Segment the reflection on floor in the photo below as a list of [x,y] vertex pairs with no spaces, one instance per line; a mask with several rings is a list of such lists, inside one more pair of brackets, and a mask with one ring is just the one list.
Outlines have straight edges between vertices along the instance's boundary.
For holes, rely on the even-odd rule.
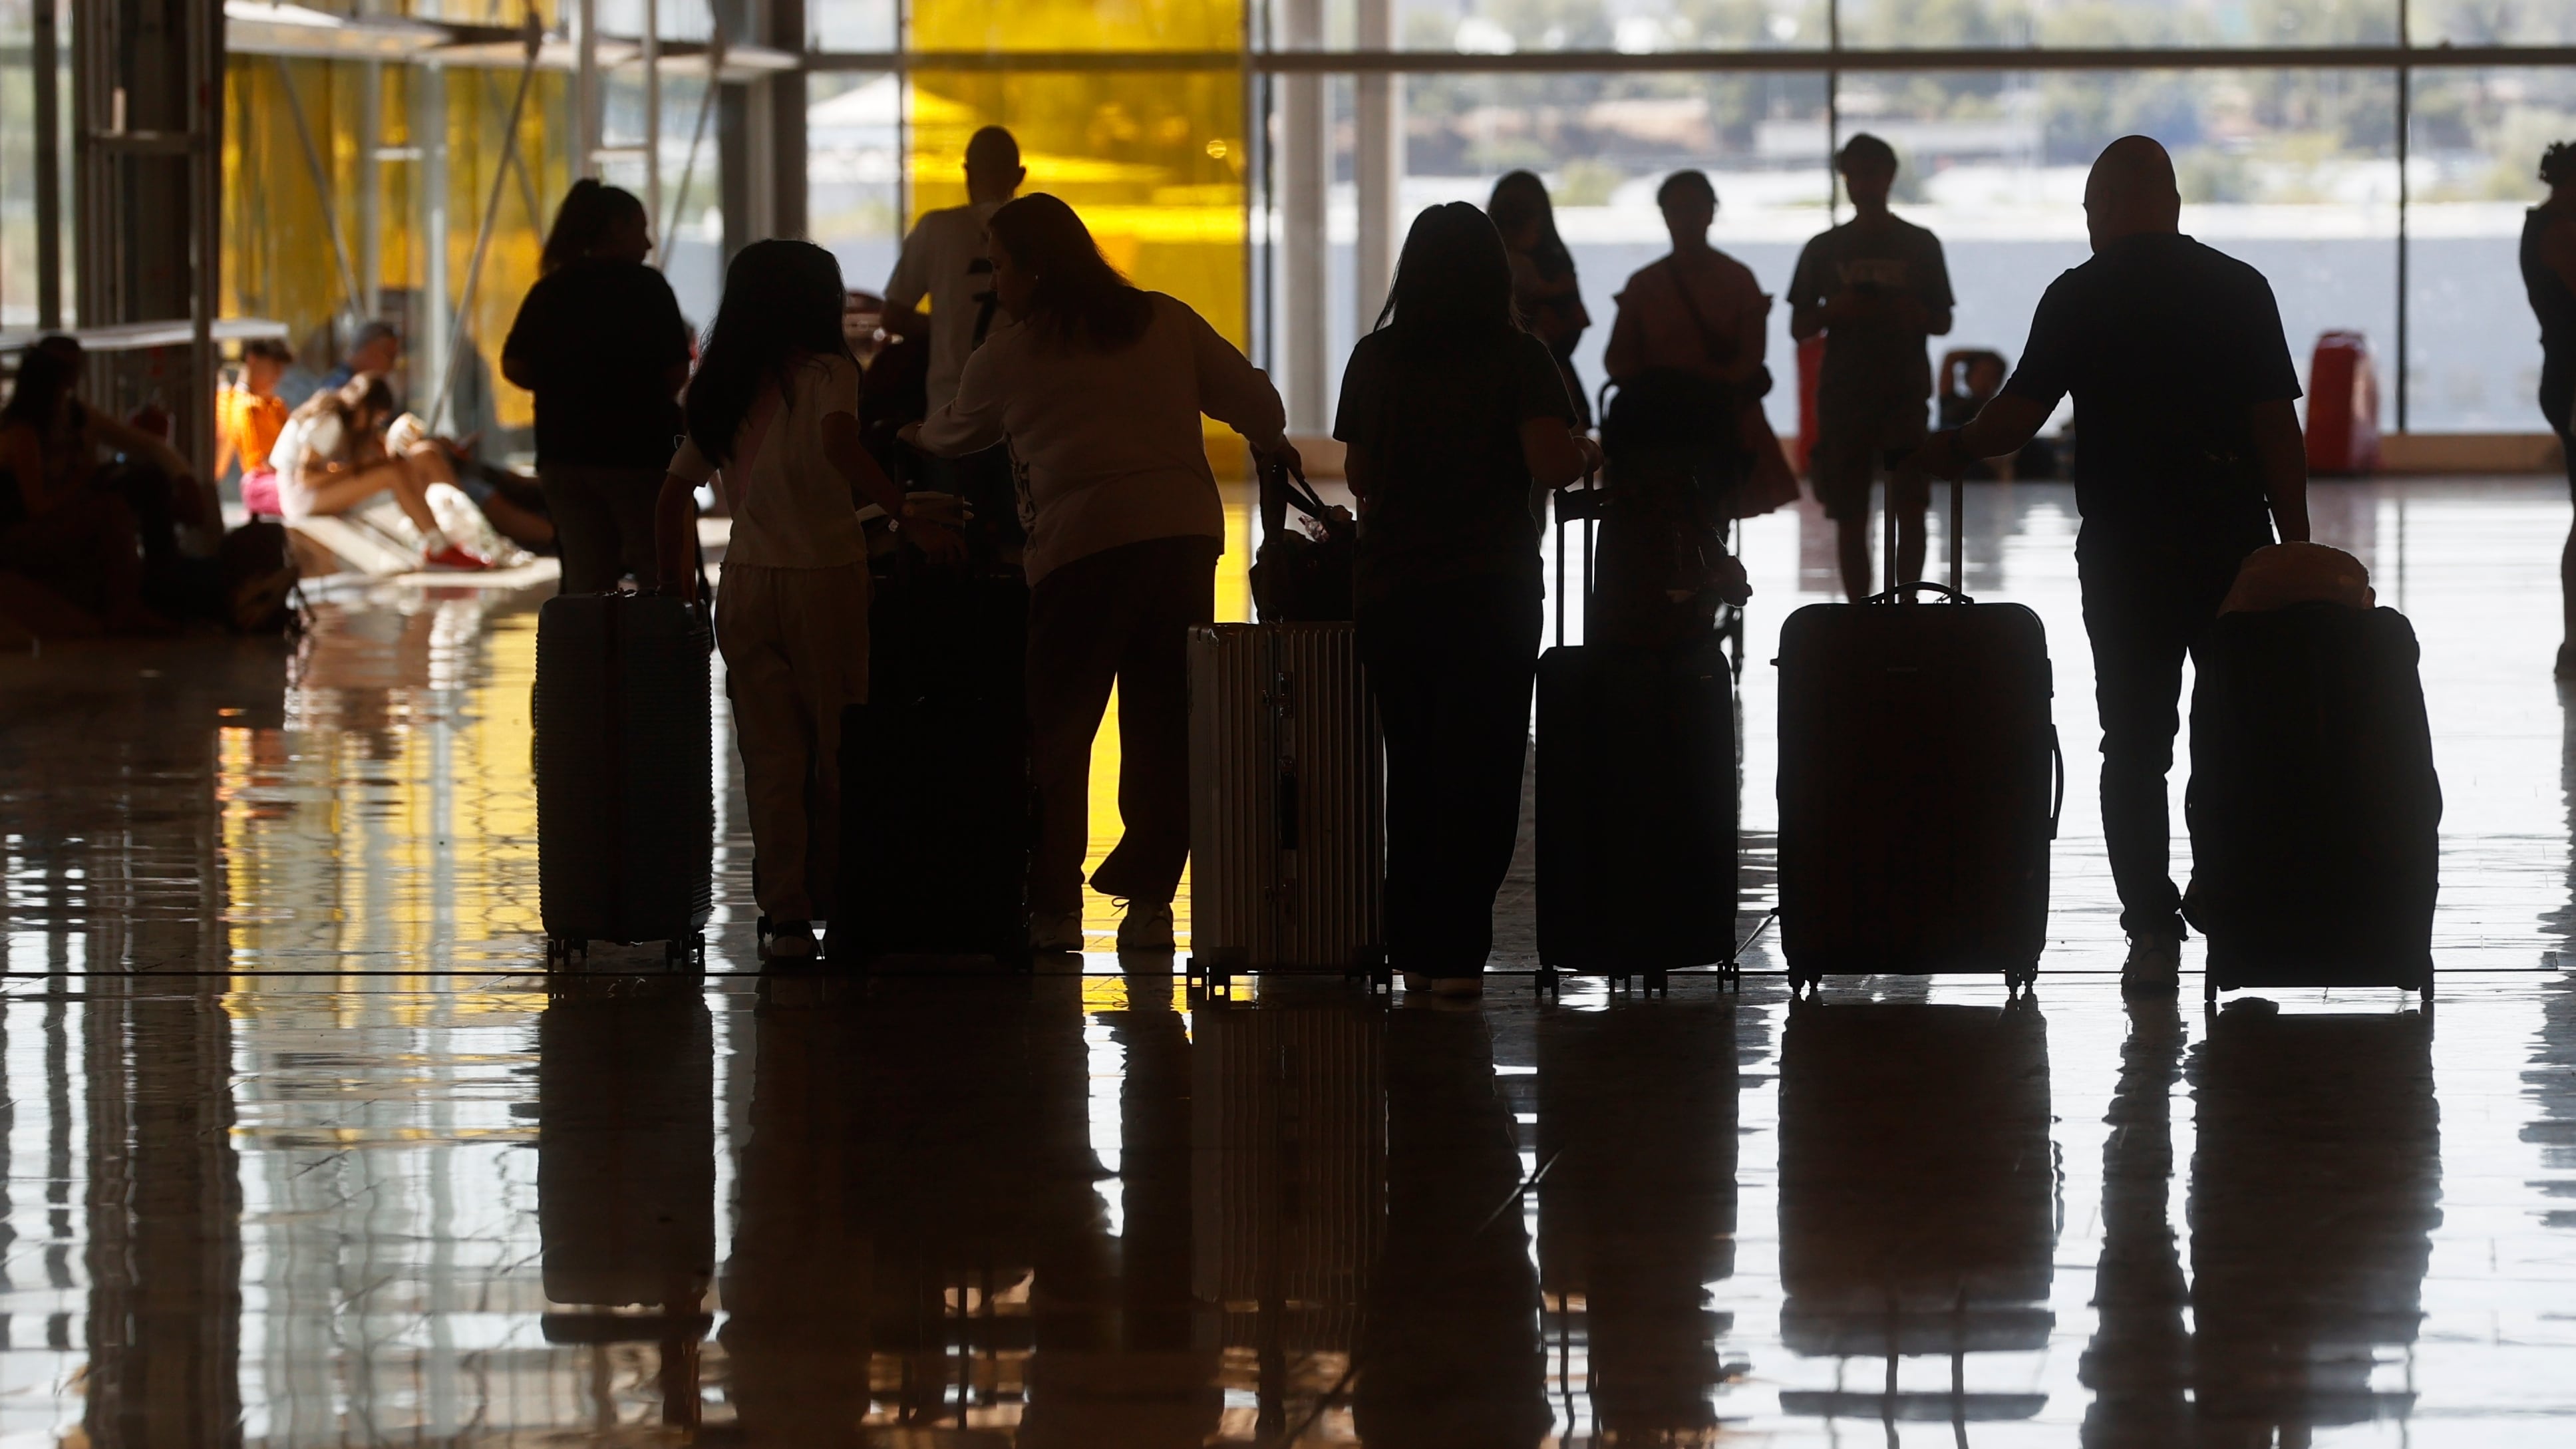
[[[2038,1001],[2010,1006],[1988,980],[1851,980],[1793,1007],[1761,951],[1741,997],[1685,977],[1668,1001],[1613,998],[1587,979],[1546,1009],[1509,977],[1481,1011],[1366,1003],[1331,983],[1274,983],[1251,1002],[1193,1007],[1164,958],[1095,955],[1028,978],[762,979],[748,970],[747,837],[724,748],[724,899],[704,978],[606,948],[580,973],[541,970],[527,758],[533,598],[395,588],[332,605],[300,648],[210,640],[0,660],[8,978],[0,1009],[0,1446],[755,1444],[784,1446],[1885,1444],[1928,1445],[2564,1444],[2576,1427],[2576,955],[2576,706],[2547,681],[2563,493],[2540,484],[2449,482],[2324,491],[2321,532],[2362,554],[2419,629],[2447,799],[2440,1005],[2428,1018],[2395,993],[2293,993],[2127,1010],[2111,987],[2118,942],[2089,791],[2074,790]],[[2034,604],[2051,630],[2070,757],[2093,745],[2064,491],[2026,486],[1971,495],[1971,587]],[[1832,573],[1821,521],[1783,514],[1746,532],[1759,599],[1744,682],[1748,912],[1768,904],[1773,630]],[[1527,941],[1526,893],[1513,892],[1501,937]]]

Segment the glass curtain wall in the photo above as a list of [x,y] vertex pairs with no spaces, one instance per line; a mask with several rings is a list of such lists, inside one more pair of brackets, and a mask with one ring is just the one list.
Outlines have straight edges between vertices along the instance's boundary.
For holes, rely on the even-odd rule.
[[[2301,364],[2323,331],[2358,331],[2366,336],[2380,377],[2385,429],[2534,432],[2538,351],[2512,256],[2544,143],[2576,134],[2576,9],[2422,0],[2196,0],[2071,5],[2002,0],[1388,0],[1402,128],[1394,237],[1425,204],[1484,198],[1504,171],[1531,168],[1549,184],[1594,323],[1577,360],[1591,386],[1624,277],[1666,248],[1651,189],[1674,168],[1708,170],[1722,198],[1715,238],[1779,294],[1804,241],[1842,217],[1828,162],[1833,146],[1862,130],[1891,141],[1903,161],[1897,208],[1944,238],[1959,302],[1955,332],[1934,346],[2017,352],[2046,282],[2087,255],[2080,202],[2084,172],[2104,142],[2132,131],[2157,136],[2176,155],[2189,230],[2270,276]],[[1330,383],[1376,299],[1357,297],[1353,78],[1391,68],[1356,40],[1378,0],[1332,0],[1320,43],[1351,58],[1328,88],[1331,281],[1326,367]],[[1274,19],[1254,72],[1311,72]],[[2484,69],[2432,65],[2435,44],[2525,51]],[[1266,245],[1255,269],[1275,288],[1286,273],[1282,248]],[[1265,326],[1254,348],[1276,364],[1287,332]],[[1775,424],[1795,425],[1795,391],[1774,391]],[[1785,307],[1774,317],[1774,368],[1788,357]]]

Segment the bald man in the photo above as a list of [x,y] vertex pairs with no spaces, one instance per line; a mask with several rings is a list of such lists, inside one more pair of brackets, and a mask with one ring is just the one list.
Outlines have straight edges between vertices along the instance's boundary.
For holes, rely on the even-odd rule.
[[2074,473],[2082,525],[2076,550],[2103,732],[2102,805],[2106,840],[2130,945],[2122,986],[2133,996],[2177,991],[2181,897],[2170,877],[2167,794],[2184,659],[2207,631],[2244,555],[2273,540],[2307,540],[2305,456],[2294,403],[2301,391],[2270,286],[2255,269],[2179,233],[2180,200],[2170,157],[2153,139],[2130,135],[2108,146],[2091,170],[2084,199],[2094,257],[2053,282],[2039,304],[2018,371],[1968,425],[1930,438],[1916,459],[1931,474],[1954,477],[1970,460],[2012,455],[2033,437],[2063,397],[2073,394],[2078,445]]

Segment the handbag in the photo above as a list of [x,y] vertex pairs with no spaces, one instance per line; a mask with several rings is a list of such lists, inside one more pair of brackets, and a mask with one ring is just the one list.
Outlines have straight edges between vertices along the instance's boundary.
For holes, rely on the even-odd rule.
[[1281,527],[1266,536],[1250,569],[1251,588],[1261,622],[1339,622],[1353,619],[1357,540],[1356,525],[1347,511],[1324,505],[1297,468],[1278,460],[1263,460],[1264,487],[1275,487],[1320,530],[1314,535]]
[[[1766,514],[1797,499],[1800,487],[1783,449],[1759,403],[1771,391],[1772,379],[1765,366],[1746,384],[1736,388],[1689,373],[1707,390],[1708,410],[1722,421],[1710,425],[1708,441],[1732,454],[1728,478],[1711,481],[1716,503],[1729,518],[1742,519]],[[1676,290],[1701,339],[1704,354],[1714,361],[1725,348],[1698,305],[1677,265],[1668,257],[1665,262]],[[1728,429],[1722,420],[1731,414],[1735,425]]]

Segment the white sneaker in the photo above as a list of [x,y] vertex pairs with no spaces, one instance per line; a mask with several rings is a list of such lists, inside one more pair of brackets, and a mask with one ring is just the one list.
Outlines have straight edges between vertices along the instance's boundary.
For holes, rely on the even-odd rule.
[[1169,902],[1146,902],[1128,901],[1117,932],[1116,945],[1120,951],[1169,952],[1176,949],[1174,911]]
[[1450,1000],[1473,1000],[1484,995],[1484,980],[1481,974],[1470,976],[1435,976],[1408,972],[1402,978],[1408,996],[1416,994]]
[[2133,936],[2121,980],[2122,995],[2129,997],[2173,996],[2179,992],[2179,940],[2171,936],[2151,932]]
[[790,922],[773,929],[764,947],[764,958],[769,961],[790,965],[812,963],[820,953],[809,922]]
[[1057,912],[1040,911],[1032,913],[1029,934],[1030,948],[1037,952],[1078,953],[1084,949],[1085,941],[1080,910]]

